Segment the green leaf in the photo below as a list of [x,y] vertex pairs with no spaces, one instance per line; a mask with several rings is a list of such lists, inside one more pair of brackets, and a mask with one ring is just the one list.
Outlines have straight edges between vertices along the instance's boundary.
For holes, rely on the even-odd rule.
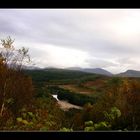
[[94,131],[95,130],[94,127],[85,127],[84,131],[88,132],[89,131]]
[[22,122],[22,119],[23,118],[19,117],[15,119],[19,122]]
[[65,128],[61,128],[60,131],[65,132],[72,132],[74,130],[72,129],[67,128],[63,127]]
[[22,123],[26,125],[28,125],[30,123],[26,120],[22,120]]
[[94,125],[95,130],[106,130],[110,128],[110,124],[109,126],[108,122],[102,121],[104,122],[99,122],[99,123]]
[[86,123],[85,121],[85,126],[93,126],[93,121],[87,121]]
[[34,114],[32,112],[28,112],[28,114],[30,117],[34,117]]

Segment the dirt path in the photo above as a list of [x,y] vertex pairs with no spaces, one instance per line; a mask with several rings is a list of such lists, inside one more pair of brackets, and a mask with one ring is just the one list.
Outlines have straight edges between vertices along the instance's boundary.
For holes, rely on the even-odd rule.
[[71,108],[82,109],[82,107],[68,103],[67,101],[60,101],[59,99],[58,103],[61,109],[65,110],[66,111],[70,109]]
[[82,109],[82,107],[75,105],[72,104],[67,102],[68,101],[59,100],[57,97],[57,95],[51,95],[57,100],[59,107],[60,105],[60,108],[66,111],[70,109],[71,108]]

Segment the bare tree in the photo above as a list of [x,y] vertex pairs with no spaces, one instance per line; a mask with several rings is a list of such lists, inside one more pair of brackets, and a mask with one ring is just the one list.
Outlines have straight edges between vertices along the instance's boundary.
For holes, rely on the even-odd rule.
[[31,61],[30,62],[30,57],[28,53],[29,52],[27,48],[23,47],[20,49],[16,49],[13,44],[14,42],[15,41],[10,38],[12,37],[7,37],[7,39],[2,39],[1,42],[0,52],[1,56],[3,59],[4,60],[3,63],[9,67],[17,70],[21,70],[23,65],[29,64]]

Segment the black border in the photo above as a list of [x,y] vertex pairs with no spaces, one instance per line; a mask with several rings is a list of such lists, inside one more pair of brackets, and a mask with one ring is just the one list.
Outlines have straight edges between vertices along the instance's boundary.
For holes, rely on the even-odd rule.
[[78,140],[85,139],[83,140],[100,139],[105,139],[109,140],[116,139],[121,139],[125,140],[128,136],[128,139],[132,137],[134,139],[138,134],[138,137],[140,133],[138,132],[0,132],[0,139],[4,138],[2,139],[6,140],[8,139],[21,140],[25,140],[29,139],[31,140],[35,139],[40,140],[48,139],[53,140],[65,140],[69,139],[74,140]]
[[140,8],[139,2],[134,2],[127,0],[128,1],[114,0],[82,0],[1,0],[0,3],[0,8]]
[[[7,0],[1,0],[0,4],[0,8],[19,8],[17,9],[24,8],[33,8],[31,9],[38,8],[63,8],[108,8],[139,8],[140,5],[137,3],[130,1],[118,1],[111,0],[113,1],[102,0],[104,1],[98,0],[94,1],[90,0],[91,1],[85,0],[77,0],[73,1],[67,0]],[[41,140],[45,139],[58,140],[65,140],[70,139],[79,140],[83,139],[87,140],[104,139],[111,139],[111,140],[116,138],[119,139],[125,139],[133,138],[133,139],[138,135],[139,137],[140,132],[0,132],[0,139],[5,140],[9,139],[20,140],[28,140],[36,139]]]

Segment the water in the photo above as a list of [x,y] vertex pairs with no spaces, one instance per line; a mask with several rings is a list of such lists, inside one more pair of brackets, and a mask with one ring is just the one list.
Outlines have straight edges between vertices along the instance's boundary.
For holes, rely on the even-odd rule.
[[59,101],[57,97],[59,95],[51,95],[58,101]]
[[58,102],[59,105],[61,109],[65,110],[66,111],[70,109],[71,108],[82,109],[82,107],[72,104],[66,101],[60,100],[56,97],[59,95],[54,94],[56,95],[52,95]]

